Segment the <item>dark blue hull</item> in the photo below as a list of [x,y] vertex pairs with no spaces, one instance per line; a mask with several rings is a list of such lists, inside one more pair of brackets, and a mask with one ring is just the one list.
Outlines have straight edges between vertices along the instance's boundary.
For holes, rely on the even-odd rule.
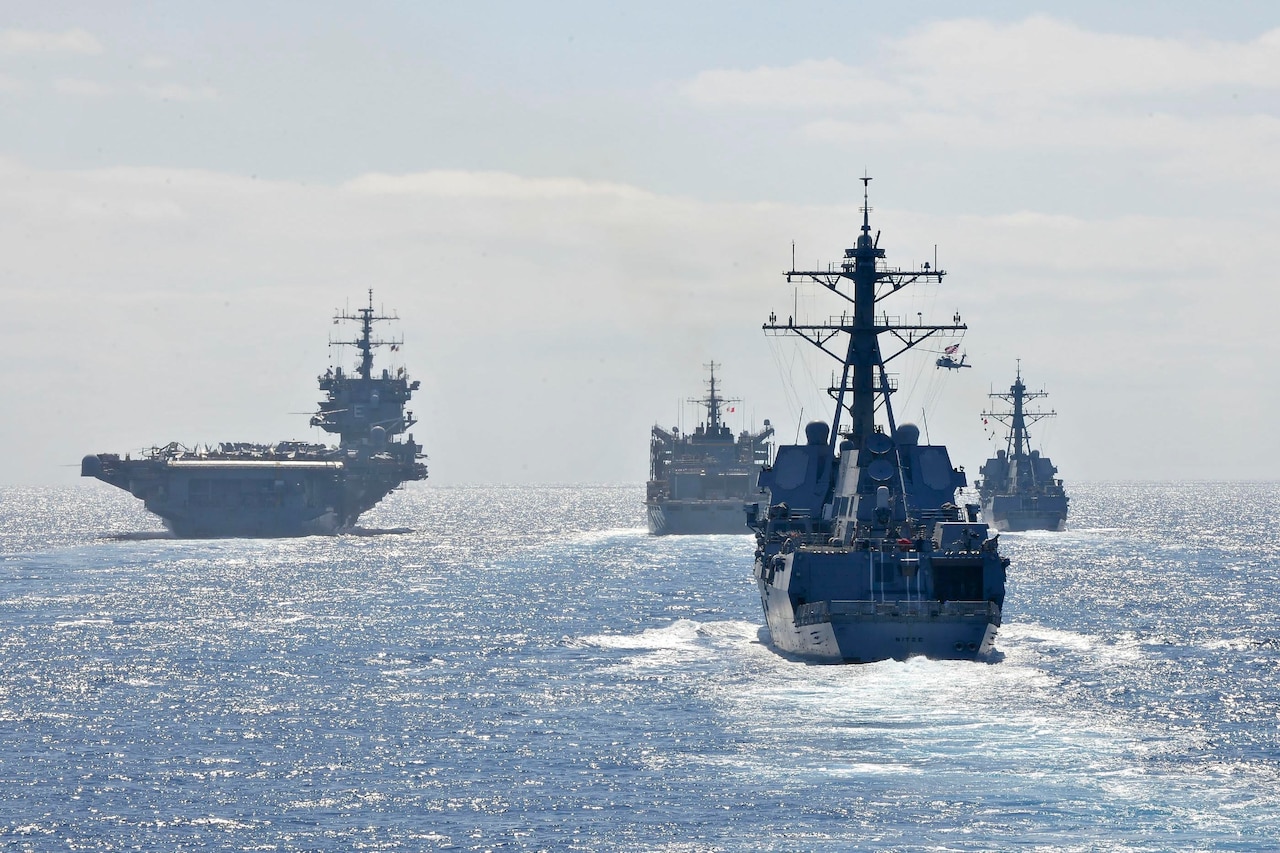
[[799,604],[790,592],[794,569],[790,556],[778,564],[775,556],[773,572],[757,559],[755,574],[772,645],[781,652],[818,663],[865,663],[883,660],[905,660],[916,655],[941,660],[976,660],[986,658],[991,651],[1002,616],[1001,607],[993,601],[973,600],[944,601],[917,596],[854,600],[824,600]]
[[1068,511],[1068,499],[1064,496],[995,495],[982,500],[983,519],[998,531],[1020,531],[1041,530],[1058,531],[1065,530]]

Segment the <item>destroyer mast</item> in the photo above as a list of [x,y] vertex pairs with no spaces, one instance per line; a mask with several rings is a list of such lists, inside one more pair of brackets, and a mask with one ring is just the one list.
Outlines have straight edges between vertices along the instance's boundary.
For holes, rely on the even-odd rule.
[[[762,327],[767,333],[798,335],[841,363],[839,382],[826,389],[837,403],[828,441],[832,453],[841,434],[841,418],[847,416],[850,422],[845,434],[858,448],[876,431],[875,412],[883,406],[890,433],[897,431],[889,396],[897,390],[884,366],[934,335],[968,330],[956,313],[950,325],[903,324],[899,318],[875,314],[876,304],[906,286],[919,282],[940,283],[947,273],[926,263],[912,271],[884,267],[885,249],[878,247],[880,231],[872,238],[869,220],[869,177],[864,177],[863,223],[855,247],[846,249],[838,270],[791,270],[786,273],[788,284],[797,278],[808,279],[821,285],[852,306],[852,314],[845,313],[819,324],[796,324],[792,317],[785,326],[772,319]],[[901,347],[885,358],[880,347],[880,335],[890,333]],[[841,333],[849,337],[843,352],[838,350]],[[851,283],[852,295],[839,288],[848,288]]]
[[1028,391],[1021,377],[1020,359],[1017,359],[1016,375],[1015,382],[1007,393],[991,392],[988,396],[992,399],[1004,400],[1009,403],[1011,408],[1009,412],[983,411],[981,417],[995,419],[1009,427],[1010,431],[1006,441],[1006,451],[1014,457],[1024,457],[1031,447],[1028,426],[1045,418],[1058,416],[1056,411],[1027,411],[1024,403],[1049,396],[1044,390],[1036,392]]

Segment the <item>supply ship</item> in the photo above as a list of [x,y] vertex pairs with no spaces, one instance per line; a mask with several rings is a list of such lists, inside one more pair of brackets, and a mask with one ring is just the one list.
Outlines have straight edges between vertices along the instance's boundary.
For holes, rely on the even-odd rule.
[[981,413],[985,423],[992,418],[1009,427],[1005,449],[998,450],[996,456],[987,460],[979,471],[983,479],[976,483],[984,520],[1000,531],[1048,530],[1056,531],[1065,529],[1069,501],[1061,479],[1054,478],[1058,470],[1049,458],[1030,448],[1028,426],[1042,419],[1056,416],[1056,412],[1030,411],[1025,408],[1025,402],[1049,396],[1043,391],[1029,392],[1021,377],[1019,360],[1015,381],[1008,393],[991,393],[989,397],[1009,403],[1009,411]]
[[406,481],[421,480],[428,476],[422,449],[406,431],[417,422],[404,408],[421,383],[409,380],[404,368],[373,370],[373,350],[382,346],[396,352],[404,341],[375,339],[374,323],[398,319],[375,312],[370,289],[368,307],[335,313],[334,323],[356,322],[360,331],[354,340],[330,340],[331,346],[353,346],[360,356],[353,374],[332,366],[318,380],[325,395],[310,423],[340,438],[337,446],[293,441],[265,444],[239,442],[189,448],[175,442],[131,456],[106,453],[83,457],[81,476],[94,477],[133,494],[178,537],[285,537],[337,533],[352,529],[360,515]]
[[669,430],[656,425],[652,429],[650,478],[647,484],[646,503],[649,531],[656,535],[679,534],[749,534],[743,505],[756,495],[756,479],[762,467],[769,462],[773,430],[767,419],[759,432],[743,431],[735,438],[730,427],[723,424],[722,407],[741,401],[721,398],[717,391],[715,362],[710,362],[709,396],[688,401],[705,407],[706,417],[691,434],[682,434],[677,426]]
[[835,402],[832,423],[812,422],[805,428],[806,444],[779,446],[774,462],[758,476],[767,498],[748,508],[748,525],[757,533],[754,572],[772,644],[778,651],[811,661],[861,663],[919,655],[943,659],[976,659],[990,654],[1002,616],[1008,560],[1000,555],[998,540],[978,518],[978,505],[956,506],[956,490],[967,485],[964,470],[954,467],[945,446],[921,443],[917,426],[896,421],[891,401],[898,379],[885,368],[892,360],[924,342],[965,331],[957,313],[951,324],[933,325],[887,314],[878,304],[918,281],[940,283],[945,272],[928,265],[912,270],[890,268],[869,223],[868,178],[864,178],[863,224],[855,246],[826,270],[789,270],[787,282],[815,283],[842,303],[840,313],[812,323],[789,317],[784,326],[773,314],[763,326],[766,333],[800,337],[832,358],[838,366],[827,391]]

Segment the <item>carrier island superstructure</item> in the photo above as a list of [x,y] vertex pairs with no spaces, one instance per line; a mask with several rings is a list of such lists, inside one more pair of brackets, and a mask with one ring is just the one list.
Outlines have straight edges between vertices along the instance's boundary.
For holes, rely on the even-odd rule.
[[335,533],[352,529],[360,515],[406,481],[421,480],[428,476],[422,449],[406,431],[417,421],[404,409],[420,382],[409,380],[404,368],[374,370],[374,349],[398,350],[404,341],[374,337],[374,323],[398,319],[375,311],[370,289],[368,307],[337,312],[333,323],[354,322],[360,330],[353,340],[330,340],[331,346],[354,348],[359,356],[353,373],[331,366],[318,380],[324,397],[310,423],[339,438],[338,446],[292,441],[269,444],[230,442],[188,448],[175,442],[130,456],[107,453],[85,456],[81,462],[81,476],[94,477],[133,494],[178,537],[283,537]]
[[841,303],[841,312],[817,323],[790,317],[784,326],[774,315],[762,326],[767,334],[796,335],[829,355],[838,365],[828,392],[835,402],[832,423],[814,422],[805,427],[805,444],[779,446],[774,462],[758,478],[767,496],[748,510],[748,525],[756,532],[755,576],[772,644],[784,653],[819,662],[866,662],[915,656],[970,659],[988,655],[1002,617],[1007,560],[999,554],[998,541],[978,519],[977,506],[957,507],[956,490],[967,485],[964,471],[953,466],[945,445],[922,444],[918,427],[896,421],[891,400],[897,382],[885,366],[923,341],[965,330],[957,313],[952,324],[935,325],[906,321],[877,309],[880,303],[915,282],[941,282],[944,272],[928,265],[912,270],[889,268],[870,225],[867,189],[870,179],[865,177],[861,233],[841,261],[823,270],[790,269],[786,280],[818,285]]
[[772,427],[767,419],[763,429],[755,432],[744,430],[735,437],[730,427],[724,423],[724,408],[740,401],[721,397],[718,392],[715,370],[718,366],[714,361],[707,365],[710,372],[708,396],[689,400],[705,408],[706,418],[690,433],[682,433],[677,426],[668,429],[655,425],[651,430],[650,473],[646,494],[646,506],[649,530],[654,535],[683,534],[749,534],[744,514],[744,503],[757,495],[756,480],[761,468],[770,461]]

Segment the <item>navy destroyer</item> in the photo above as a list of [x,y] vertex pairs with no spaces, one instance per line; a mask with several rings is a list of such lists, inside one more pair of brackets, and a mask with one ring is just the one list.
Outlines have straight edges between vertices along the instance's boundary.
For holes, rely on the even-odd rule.
[[[953,467],[946,446],[921,443],[918,427],[896,421],[890,399],[897,383],[885,365],[925,340],[966,330],[957,313],[950,325],[927,325],[878,312],[877,303],[915,282],[941,282],[945,272],[926,263],[915,271],[889,268],[869,224],[868,178],[864,178],[863,223],[855,246],[825,270],[790,270],[787,282],[816,283],[844,302],[842,312],[818,323],[801,323],[791,316],[783,326],[773,314],[763,327],[767,334],[798,335],[841,365],[827,391],[835,401],[833,421],[807,424],[805,444],[778,447],[775,460],[758,477],[768,499],[748,507],[748,522],[757,537],[754,571],[772,643],[780,651],[813,661],[859,663],[921,655],[944,659],[974,659],[989,654],[1001,619],[1008,560],[999,554],[998,540],[978,518],[978,506],[957,507],[956,490],[967,485],[964,470]],[[886,354],[882,339],[894,350]]]
[[773,430],[767,419],[759,432],[743,431],[735,438],[730,428],[723,423],[722,410],[726,405],[741,402],[718,396],[715,372],[716,362],[710,362],[709,396],[688,401],[705,407],[706,419],[697,426],[692,434],[682,434],[677,426],[668,430],[656,425],[652,428],[650,478],[647,484],[646,503],[649,531],[655,535],[678,534],[748,534],[744,513],[744,503],[756,494],[756,479],[762,467],[769,462]]
[[1069,501],[1061,479],[1054,478],[1058,470],[1039,450],[1031,450],[1028,426],[1041,419],[1056,416],[1056,411],[1028,411],[1024,403],[1048,396],[1044,391],[1029,392],[1021,377],[1019,360],[1015,381],[1008,393],[992,392],[989,397],[1009,403],[1009,411],[986,411],[982,413],[985,425],[992,418],[1009,427],[1005,449],[998,450],[996,456],[987,460],[979,471],[983,479],[976,483],[984,520],[1000,531],[1050,530],[1065,530]]
[[216,446],[187,448],[176,442],[142,452],[136,458],[107,453],[87,456],[82,459],[81,476],[96,478],[134,494],[178,537],[286,537],[343,532],[353,527],[359,516],[404,482],[427,478],[422,448],[407,431],[417,421],[404,408],[420,382],[409,380],[404,368],[373,370],[373,352],[378,346],[398,350],[404,341],[376,339],[373,324],[398,318],[376,313],[370,290],[368,307],[335,313],[334,323],[357,322],[360,331],[353,340],[330,340],[331,346],[353,346],[360,355],[353,374],[332,366],[318,380],[325,395],[310,423],[340,438],[337,446],[291,441],[274,444],[222,443]]

